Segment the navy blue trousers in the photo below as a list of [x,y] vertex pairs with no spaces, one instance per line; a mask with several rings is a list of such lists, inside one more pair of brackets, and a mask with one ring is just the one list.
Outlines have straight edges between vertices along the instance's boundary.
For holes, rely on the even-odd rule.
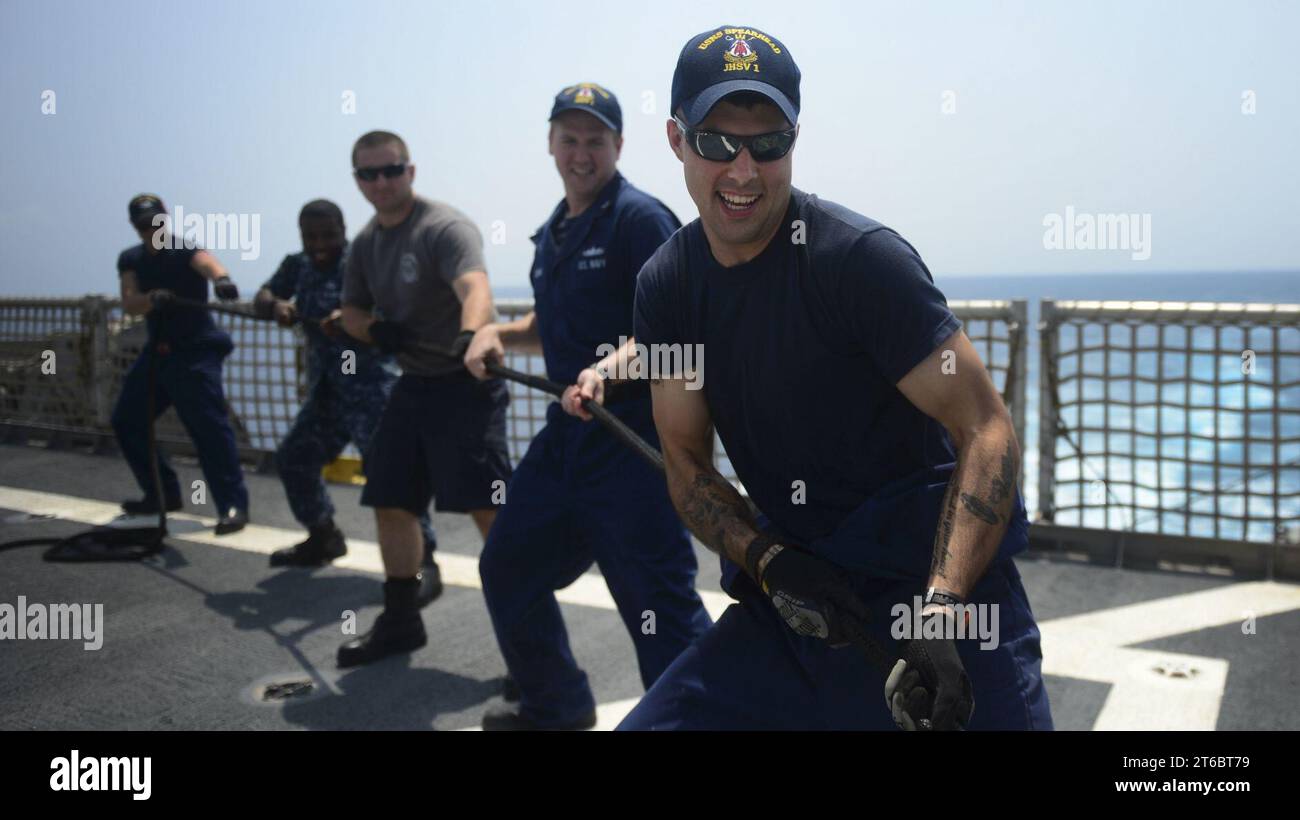
[[[715,625],[675,661],[619,726],[619,730],[897,730],[884,699],[885,671],[872,666],[856,647],[832,649],[824,641],[795,635],[748,577],[741,575],[732,587],[740,602],[729,607]],[[959,653],[972,682],[975,705],[969,730],[1050,729],[1054,727],[1042,677],[1039,633],[1013,559],[993,563],[971,596],[971,603],[999,604],[999,640],[996,649],[981,649],[977,640],[958,640]],[[894,603],[909,603],[920,591],[916,583],[858,578],[859,589],[873,614],[872,634],[885,649],[898,647],[890,633]]]
[[[232,507],[248,510],[249,501],[239,460],[234,432],[229,421],[222,383],[222,362],[232,349],[227,343],[179,348],[158,356],[154,403],[155,418],[174,404],[178,416],[194,443],[212,500],[220,512]],[[149,357],[155,355],[148,347],[127,371],[111,420],[120,448],[146,498],[154,497],[148,454],[148,375]],[[165,497],[181,497],[177,475],[159,450],[160,479]]]
[[[483,591],[504,660],[521,692],[521,712],[541,726],[559,724],[592,711],[595,704],[585,673],[575,663],[554,591],[571,584],[594,563],[598,565],[634,644],[643,683],[648,688],[683,650],[708,629],[711,622],[694,587],[697,565],[689,537],[672,508],[663,477],[594,424],[551,413],[551,422],[535,437],[507,487],[506,503],[497,515],[479,562]],[[653,435],[647,412],[645,422],[640,433]]]

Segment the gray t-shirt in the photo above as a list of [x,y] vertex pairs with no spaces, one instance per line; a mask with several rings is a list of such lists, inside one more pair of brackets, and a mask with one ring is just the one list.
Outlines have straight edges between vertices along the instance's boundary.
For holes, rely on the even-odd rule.
[[[476,227],[463,213],[443,203],[417,197],[412,212],[401,224],[388,228],[379,226],[377,215],[362,229],[352,242],[341,298],[343,304],[374,311],[379,318],[399,323],[409,339],[445,349],[451,348],[461,328],[461,303],[450,283],[465,272],[485,269],[482,236]],[[438,376],[458,371],[462,364],[435,354],[410,349],[400,352],[396,358],[405,373],[423,376]]]

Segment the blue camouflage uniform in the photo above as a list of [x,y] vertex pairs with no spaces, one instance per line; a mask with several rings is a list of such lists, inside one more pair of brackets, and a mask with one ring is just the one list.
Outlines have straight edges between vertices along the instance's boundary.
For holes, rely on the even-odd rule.
[[[291,428],[277,450],[276,462],[294,517],[307,528],[330,520],[335,510],[322,477],[322,468],[337,458],[349,442],[354,443],[364,459],[390,393],[401,372],[392,358],[345,335],[333,340],[320,330],[319,323],[339,307],[343,273],[347,250],[329,271],[319,271],[306,253],[289,254],[264,286],[279,299],[294,300],[306,341],[307,395]],[[427,513],[419,518],[427,547],[436,541]],[[355,367],[344,371],[344,353],[355,353]]]
[[[479,561],[484,594],[506,664],[521,693],[521,714],[540,727],[565,724],[595,708],[585,673],[575,664],[554,592],[568,585],[595,562],[599,566],[636,648],[642,680],[647,687],[711,622],[693,585],[698,567],[688,535],[672,507],[663,477],[598,424],[565,414],[557,401],[549,406],[546,425],[532,441],[507,488],[507,504],[499,511]],[[636,276],[642,264],[680,224],[666,207],[615,174],[592,206],[563,226],[563,241],[556,243],[555,231],[564,221],[564,201],[532,238],[536,246],[532,275],[537,325],[549,378],[572,385],[580,371],[598,361],[597,347],[631,336]],[[614,387],[606,396],[606,407],[651,444],[658,445],[647,381]],[[642,629],[653,611],[654,631]]]

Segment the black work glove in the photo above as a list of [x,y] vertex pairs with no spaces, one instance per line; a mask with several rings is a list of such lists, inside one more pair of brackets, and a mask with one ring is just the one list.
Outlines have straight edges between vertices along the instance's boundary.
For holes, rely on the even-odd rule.
[[459,361],[463,361],[467,350],[475,335],[475,331],[471,330],[462,330],[455,339],[449,352]]
[[746,567],[750,575],[770,598],[787,625],[798,634],[823,639],[836,648],[844,646],[867,634],[866,627],[870,620],[869,611],[854,591],[846,573],[837,565],[801,550],[780,544],[769,536],[759,534],[746,550]]
[[[938,731],[965,730],[973,712],[974,704],[971,684],[958,653],[955,641],[947,638],[926,638],[918,636],[905,643],[903,657],[896,664],[888,677],[885,688],[886,703],[897,725],[906,730]],[[935,618],[946,619],[944,634],[951,634],[946,627],[955,627],[957,615],[950,609],[932,611],[922,616],[923,634],[929,621]]]
[[255,317],[260,320],[269,321],[274,318],[275,298],[259,298],[254,300],[253,307]]
[[401,326],[392,321],[380,320],[372,323],[369,327],[368,332],[375,346],[381,351],[387,354],[395,354],[403,348],[405,334]]
[[172,290],[158,288],[148,292],[152,307],[159,310],[165,310],[175,305],[176,296]]
[[214,281],[213,287],[215,295],[222,301],[229,302],[238,300],[239,296],[238,288],[228,276],[222,276]]

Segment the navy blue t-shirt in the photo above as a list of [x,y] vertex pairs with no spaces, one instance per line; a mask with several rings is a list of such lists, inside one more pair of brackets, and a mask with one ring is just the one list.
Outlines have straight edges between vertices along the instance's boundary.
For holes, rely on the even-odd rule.
[[870,528],[877,535],[885,529],[893,546],[875,545],[875,552],[907,550],[908,556],[872,557],[873,547],[850,543],[836,558],[868,568],[893,562],[899,574],[913,576],[928,564],[945,475],[937,468],[954,462],[954,451],[943,427],[911,404],[895,385],[961,327],[916,251],[894,231],[843,207],[795,189],[781,229],[761,254],[745,264],[724,268],[714,259],[698,219],[679,231],[652,256],[639,274],[635,306],[635,334],[641,344],[703,344],[702,387],[715,427],[737,475],[758,508],[783,536],[808,546],[833,536],[874,499],[895,497],[903,486],[925,494],[922,504],[893,504],[899,520],[889,522],[890,509],[872,510]]
[[[144,292],[161,288],[171,290],[179,297],[204,303],[208,302],[208,281],[190,265],[199,248],[195,247],[164,248],[153,254],[149,253],[142,243],[120,252],[117,264],[119,276],[128,270],[135,273],[138,290]],[[150,340],[166,341],[174,346],[185,346],[213,340],[221,340],[225,334],[213,321],[209,311],[197,308],[169,307],[163,317],[158,310],[152,310],[145,316]]]

